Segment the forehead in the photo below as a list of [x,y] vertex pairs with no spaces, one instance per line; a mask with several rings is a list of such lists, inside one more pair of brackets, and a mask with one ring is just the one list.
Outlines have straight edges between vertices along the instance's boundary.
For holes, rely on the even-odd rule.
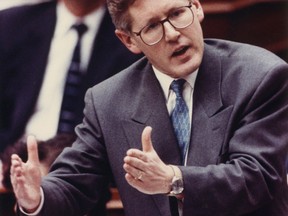
[[140,21],[147,20],[153,18],[162,17],[163,15],[167,15],[167,14],[171,9],[182,6],[187,5],[188,5],[189,1],[187,0],[136,0],[133,5],[130,6],[128,11],[133,21]]

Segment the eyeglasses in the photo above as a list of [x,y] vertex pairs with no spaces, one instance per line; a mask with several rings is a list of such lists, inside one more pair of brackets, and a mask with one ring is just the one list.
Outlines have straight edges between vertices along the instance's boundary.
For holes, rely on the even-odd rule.
[[165,33],[164,28],[164,24],[165,22],[169,22],[175,29],[183,29],[187,27],[192,24],[194,20],[194,16],[193,12],[191,8],[192,6],[191,1],[188,6],[185,6],[179,7],[174,10],[164,19],[160,21],[151,23],[144,27],[138,32],[132,32],[135,34],[140,37],[142,41],[146,44],[150,46],[157,44],[163,37]]

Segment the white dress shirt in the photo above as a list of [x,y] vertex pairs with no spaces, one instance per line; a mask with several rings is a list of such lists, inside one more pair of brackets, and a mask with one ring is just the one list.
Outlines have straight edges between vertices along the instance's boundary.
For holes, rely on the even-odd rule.
[[70,27],[75,23],[82,22],[86,24],[88,28],[87,32],[83,35],[81,47],[81,67],[85,70],[88,65],[95,37],[98,31],[101,21],[104,16],[105,11],[104,7],[98,9],[84,18],[75,17],[65,6],[63,2],[60,1],[57,5],[57,21],[53,38],[50,46],[50,50],[48,58],[47,65],[43,82],[34,113],[31,117],[27,125],[25,133],[26,135],[30,134],[35,136],[38,140],[46,140],[52,137],[56,134],[62,101],[66,78],[78,36],[76,31]]
[[[153,68],[154,72],[161,86],[165,96],[167,109],[170,116],[176,104],[176,95],[174,91],[170,89],[170,86],[174,79],[171,77],[161,72],[154,67]],[[190,122],[190,129],[191,127],[192,117],[193,97],[194,87],[198,71],[198,69],[186,77],[182,78],[186,80],[186,81],[183,87],[183,98],[186,103],[187,107],[188,106]]]

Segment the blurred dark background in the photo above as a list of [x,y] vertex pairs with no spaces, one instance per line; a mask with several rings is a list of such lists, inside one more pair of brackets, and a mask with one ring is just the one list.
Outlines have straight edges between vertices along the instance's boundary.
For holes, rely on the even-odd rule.
[[263,47],[273,52],[288,62],[288,0],[200,0],[204,9],[205,14],[205,18],[202,24],[205,38],[209,37],[227,39],[235,41],[247,43]]
[[[288,62],[288,0],[199,0],[204,8],[205,16],[204,22],[202,24],[205,37],[220,38],[257,45],[267,49],[273,52]],[[50,0],[0,0],[0,10],[12,6],[22,4],[31,4]]]

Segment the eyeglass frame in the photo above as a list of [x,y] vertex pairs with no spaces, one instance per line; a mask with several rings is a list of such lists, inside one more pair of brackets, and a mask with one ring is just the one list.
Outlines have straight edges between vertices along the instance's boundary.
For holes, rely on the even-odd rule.
[[182,6],[175,9],[176,10],[184,7],[189,8],[192,14],[192,19],[191,23],[184,27],[178,28],[173,25],[169,19],[170,14],[164,19],[157,22],[160,23],[162,25],[162,29],[163,29],[161,38],[158,41],[151,44],[146,43],[143,39],[141,35],[142,31],[148,26],[149,26],[149,24],[143,27],[140,31],[136,32],[132,31],[135,35],[140,37],[143,42],[144,43],[149,46],[152,46],[160,42],[163,38],[165,34],[164,24],[165,22],[169,22],[170,25],[175,29],[184,29],[191,25],[194,21],[194,14],[192,10],[192,7],[193,5],[191,1],[189,1],[189,5],[187,6]]

